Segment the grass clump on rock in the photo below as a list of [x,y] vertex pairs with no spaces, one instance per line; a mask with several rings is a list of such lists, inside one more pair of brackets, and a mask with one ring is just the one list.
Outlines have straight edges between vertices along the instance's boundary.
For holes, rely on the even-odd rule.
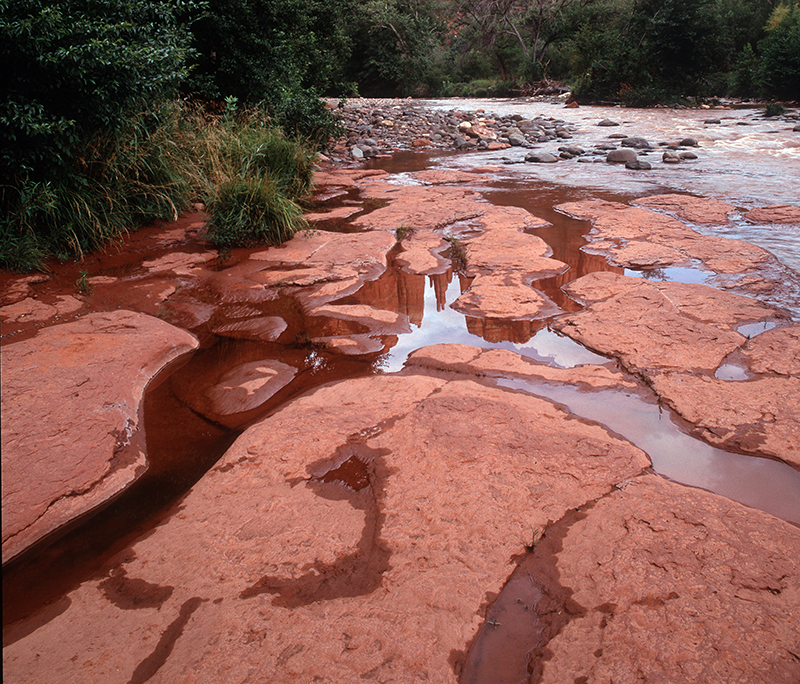
[[286,240],[306,222],[296,201],[310,192],[316,153],[310,143],[288,138],[272,124],[264,111],[256,109],[237,114],[234,102],[229,102],[227,115],[217,119],[193,112],[175,102],[162,105],[158,110],[133,116],[125,127],[98,132],[78,147],[71,162],[46,179],[24,175],[0,187],[0,201],[4,210],[0,223],[0,267],[21,271],[44,268],[46,258],[76,259],[137,227],[156,220],[172,221],[194,201],[202,201],[207,207],[207,238],[215,245],[226,248],[263,242],[274,244]]
[[207,211],[206,237],[217,246],[225,248],[262,242],[278,244],[289,238],[306,223],[301,210],[296,201],[309,193],[313,180],[313,167],[316,155],[311,145],[285,137],[279,129],[273,127],[264,113],[256,109],[237,114],[235,98],[228,98],[226,114],[221,121],[205,128],[199,162],[203,187],[200,193]]

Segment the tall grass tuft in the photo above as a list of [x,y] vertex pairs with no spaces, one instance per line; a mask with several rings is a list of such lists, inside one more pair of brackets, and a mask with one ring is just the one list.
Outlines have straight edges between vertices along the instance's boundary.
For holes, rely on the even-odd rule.
[[124,128],[113,133],[99,132],[84,142],[73,161],[62,167],[47,180],[37,180],[30,175],[1,188],[0,203],[5,211],[0,221],[0,266],[20,270],[42,268],[46,258],[53,256],[63,260],[84,255],[143,223],[157,219],[172,220],[189,205],[192,190],[181,154],[173,141],[180,123],[173,106],[158,113],[145,113],[133,118]]
[[307,224],[296,201],[310,192],[316,155],[312,145],[286,138],[280,130],[274,127],[262,111],[252,110],[241,113],[235,111],[235,102],[228,100],[228,111],[222,119],[204,127],[202,140],[195,146],[199,153],[198,166],[202,172],[200,195],[205,203],[207,212],[206,237],[217,246],[228,247],[258,243],[280,244]]

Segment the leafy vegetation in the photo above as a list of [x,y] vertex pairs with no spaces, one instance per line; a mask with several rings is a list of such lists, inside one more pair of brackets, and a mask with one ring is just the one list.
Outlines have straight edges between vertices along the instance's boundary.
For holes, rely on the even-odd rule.
[[362,3],[350,27],[353,50],[347,73],[365,95],[384,95],[505,96],[532,80],[555,79],[570,83],[579,99],[620,101],[634,106],[724,95],[800,98],[799,4],[764,0],[416,0],[412,2],[376,1]]
[[296,201],[308,191],[315,150],[323,148],[342,131],[320,96],[383,95],[507,96],[542,78],[566,81],[580,100],[616,100],[636,106],[729,94],[790,99],[800,97],[800,2],[789,0],[655,0],[279,0],[0,0],[0,56],[3,66],[4,95],[0,107],[0,265],[18,269],[40,268],[48,257],[78,257],[146,221],[173,218],[194,200],[208,204],[208,237],[223,247],[255,241],[280,242],[304,223]]

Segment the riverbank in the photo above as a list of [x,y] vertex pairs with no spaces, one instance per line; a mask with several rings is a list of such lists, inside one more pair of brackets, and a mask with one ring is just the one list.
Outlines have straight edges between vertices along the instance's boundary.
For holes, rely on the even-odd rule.
[[[133,241],[44,281],[15,278],[4,281],[3,383],[9,354],[30,359],[50,378],[87,343],[70,326],[96,327],[103,310],[130,309],[197,340],[200,349],[170,378],[156,378],[162,409],[143,412],[150,468],[165,475],[173,441],[156,454],[159,435],[180,430],[174,406],[189,407],[192,436],[208,430],[210,444],[245,430],[186,494],[159,511],[117,546],[108,546],[48,602],[6,624],[4,662],[9,681],[174,681],[189,676],[213,681],[394,679],[398,681],[605,681],[612,672],[639,672],[651,680],[796,681],[800,534],[791,520],[800,487],[781,490],[752,470],[722,495],[679,484],[650,444],[585,408],[592,397],[617,413],[633,397],[625,423],[635,424],[649,405],[656,420],[707,440],[675,444],[686,459],[675,467],[691,483],[713,490],[745,462],[781,466],[774,483],[798,479],[800,335],[791,315],[771,302],[793,277],[789,268],[757,246],[705,235],[697,227],[726,225],[737,208],[716,200],[661,194],[633,203],[623,197],[542,196],[535,210],[514,206],[521,193],[497,202],[502,165],[452,170],[396,156],[386,168],[320,169],[312,230],[275,249],[234,250],[224,262],[198,238],[201,215],[133,236]],[[61,381],[61,402],[71,402],[96,374],[116,375],[98,348],[84,376]],[[3,578],[33,595],[48,592],[32,559]],[[44,350],[42,328],[66,344],[57,355]],[[107,342],[124,353],[128,321]],[[686,271],[702,274],[702,282],[669,282]],[[116,434],[119,445],[141,428],[132,424]],[[719,459],[706,461],[700,446],[720,449]],[[788,505],[771,513],[757,511],[781,500]],[[204,447],[194,441],[188,461]],[[61,460],[44,446],[37,454]],[[101,406],[125,403],[109,396]],[[79,416],[93,425],[91,409]]]

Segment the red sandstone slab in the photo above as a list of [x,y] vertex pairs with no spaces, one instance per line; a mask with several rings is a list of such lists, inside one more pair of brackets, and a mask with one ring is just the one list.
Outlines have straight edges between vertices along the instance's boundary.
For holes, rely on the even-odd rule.
[[79,320],[41,330],[34,338],[2,347],[2,450],[3,562],[8,560],[57,529],[108,501],[133,483],[148,468],[140,420],[141,403],[146,385],[163,367],[198,347],[197,340],[191,335],[155,318],[125,310],[87,315]]

